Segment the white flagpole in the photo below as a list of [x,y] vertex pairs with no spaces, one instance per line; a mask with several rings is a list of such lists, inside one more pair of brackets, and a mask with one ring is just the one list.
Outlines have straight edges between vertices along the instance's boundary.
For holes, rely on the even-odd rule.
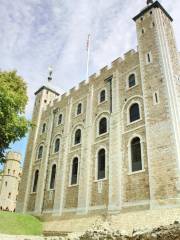
[[90,34],[88,34],[87,47],[87,66],[86,79],[88,82],[89,74],[89,68],[90,54]]

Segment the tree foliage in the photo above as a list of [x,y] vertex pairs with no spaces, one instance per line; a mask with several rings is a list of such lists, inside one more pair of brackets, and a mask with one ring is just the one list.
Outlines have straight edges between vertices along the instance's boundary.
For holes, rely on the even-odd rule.
[[24,137],[28,129],[30,122],[24,117],[25,109],[28,100],[27,93],[27,87],[25,81],[21,77],[17,75],[16,71],[12,71],[8,72],[5,71],[1,72],[0,70],[0,161],[4,161],[4,156],[5,150],[9,148],[10,143],[14,143],[15,141],[19,140]]

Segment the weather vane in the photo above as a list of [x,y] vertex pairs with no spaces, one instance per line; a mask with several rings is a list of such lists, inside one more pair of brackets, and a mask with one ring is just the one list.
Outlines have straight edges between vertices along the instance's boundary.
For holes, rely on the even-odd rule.
[[147,5],[153,4],[154,1],[152,0],[147,0]]
[[52,76],[53,70],[51,66],[48,68],[49,73],[48,77],[48,81],[49,83],[52,79]]

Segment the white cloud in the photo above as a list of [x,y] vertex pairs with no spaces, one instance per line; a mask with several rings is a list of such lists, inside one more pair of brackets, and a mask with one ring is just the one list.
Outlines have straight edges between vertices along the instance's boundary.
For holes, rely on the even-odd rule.
[[[67,0],[18,0],[14,1],[8,0],[1,0],[0,25],[1,38],[0,43],[0,65],[1,69],[17,69],[19,74],[22,75],[28,84],[28,92],[30,100],[27,111],[29,117],[32,110],[34,98],[32,93],[46,81],[49,65],[54,65],[54,84],[66,90],[72,87],[85,78],[86,68],[86,42],[88,33],[91,33],[92,39],[91,61],[90,72],[93,73],[102,67],[106,65],[130,49],[137,46],[135,24],[132,19],[145,5],[146,0],[138,0],[134,1],[126,0]],[[180,31],[178,27],[180,20],[179,10],[180,8],[180,0],[171,1],[163,0],[161,2],[172,16],[175,20],[174,25],[178,45],[180,46]]]

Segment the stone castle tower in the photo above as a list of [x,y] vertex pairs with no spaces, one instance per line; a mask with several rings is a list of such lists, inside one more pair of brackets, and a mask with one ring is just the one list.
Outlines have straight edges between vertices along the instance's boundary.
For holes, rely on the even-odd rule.
[[99,75],[93,74],[88,81],[81,82],[77,88],[73,88],[67,93],[61,95],[48,86],[43,86],[35,93],[36,97],[33,115],[33,122],[37,125],[30,131],[17,209],[20,212],[29,212],[36,215],[47,216],[72,217],[76,215],[85,214],[110,213],[144,209],[153,209],[165,207],[180,207],[180,201],[180,76],[179,54],[177,50],[172,25],[172,18],[157,0],[143,9],[138,15],[132,19],[136,22],[138,45],[138,51],[132,50],[124,54],[124,59],[118,58],[108,67],[101,69]]
[[14,211],[16,208],[16,204],[18,192],[19,184],[21,176],[21,172],[22,172],[20,164],[21,158],[21,154],[13,152],[8,152],[6,156],[6,162],[5,162],[3,171],[1,175],[0,192],[0,208],[1,210],[5,210]]

